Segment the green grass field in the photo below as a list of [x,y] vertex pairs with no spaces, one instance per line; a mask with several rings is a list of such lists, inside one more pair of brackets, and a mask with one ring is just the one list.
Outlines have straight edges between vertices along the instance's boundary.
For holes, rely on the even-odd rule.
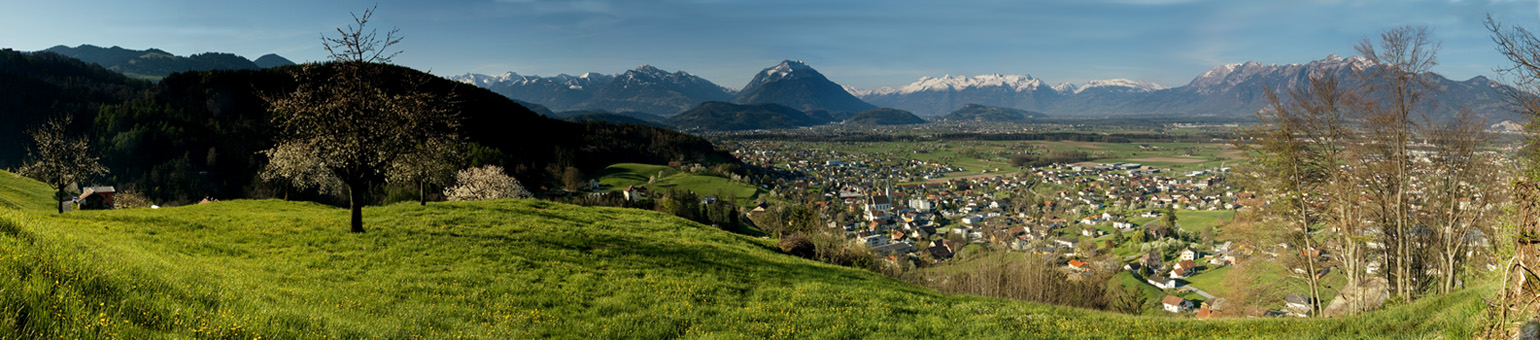
[[15,185],[0,185],[0,209],[43,210],[54,209],[53,191],[44,184],[26,179],[16,174],[0,170],[0,183]]
[[[732,181],[731,179],[708,175],[700,175],[683,172],[664,166],[633,163],[619,163],[607,167],[599,172],[597,177],[600,185],[610,190],[618,191],[632,185],[648,187],[652,191],[661,193],[670,189],[689,190],[701,195],[731,194],[737,196],[739,206],[747,206],[766,191],[747,184]],[[649,177],[662,174],[655,184],[647,185]]]
[[[1101,338],[1469,338],[1490,288],[1470,289],[1362,316],[1330,320],[1248,319],[1209,321],[1134,316],[977,297],[945,295],[862,270],[834,266],[780,254],[771,241],[737,235],[659,213],[619,208],[591,208],[531,200],[388,205],[365,208],[366,234],[346,233],[347,210],[315,204],[269,200],[229,200],[219,203],[152,210],[83,211],[57,215],[38,203],[0,209],[0,339],[211,338],[225,339],[412,338],[728,339]],[[10,199],[47,195],[48,189],[35,181],[0,175],[0,196]]]
[[1185,231],[1196,233],[1201,235],[1204,231],[1211,230],[1228,223],[1234,218],[1234,210],[1177,210],[1176,213],[1178,226]]
[[1234,268],[1230,267],[1220,267],[1211,269],[1199,274],[1186,278],[1187,285],[1197,288],[1216,296],[1228,296],[1230,292],[1224,289],[1221,283],[1229,272]]

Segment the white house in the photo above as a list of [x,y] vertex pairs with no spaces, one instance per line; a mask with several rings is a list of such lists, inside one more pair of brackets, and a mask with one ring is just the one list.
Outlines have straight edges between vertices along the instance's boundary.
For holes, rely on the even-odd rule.
[[962,218],[962,223],[971,225],[972,224],[980,223],[984,221],[984,217],[980,215],[974,215],[966,217]]
[[1162,300],[1163,307],[1167,312],[1178,313],[1184,312],[1191,308],[1192,306],[1191,302],[1176,296],[1168,295]]
[[1146,278],[1146,281],[1159,288],[1164,289],[1172,289],[1176,287],[1176,280],[1164,275],[1157,274]]
[[921,199],[910,199],[908,204],[910,208],[919,211],[928,211],[934,208],[934,206],[929,200]]
[[1185,248],[1180,254],[1180,259],[1184,261],[1191,261],[1195,260],[1199,253],[1195,251],[1190,248]]
[[1120,230],[1127,231],[1132,230],[1135,226],[1135,224],[1124,221],[1115,221],[1112,225],[1116,228]]
[[884,245],[890,243],[890,236],[885,234],[881,235],[874,235],[868,236],[864,238],[864,243],[869,247],[876,247]]

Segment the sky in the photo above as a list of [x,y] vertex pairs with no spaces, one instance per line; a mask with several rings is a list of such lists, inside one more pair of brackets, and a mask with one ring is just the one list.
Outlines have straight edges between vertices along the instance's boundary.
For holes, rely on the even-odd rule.
[[1351,56],[1358,41],[1402,25],[1427,25],[1442,44],[1435,71],[1458,81],[1486,74],[1508,63],[1495,49],[1481,21],[1489,14],[1503,24],[1540,29],[1540,0],[1516,1],[1494,0],[1294,0],[1290,1],[1216,0],[1072,0],[1013,1],[1001,0],[790,0],[768,1],[704,0],[519,0],[365,1],[346,0],[184,1],[69,1],[0,0],[0,47],[32,52],[58,45],[120,46],[132,49],[158,48],[181,56],[205,52],[229,52],[252,58],[274,52],[297,62],[326,60],[320,37],[352,22],[351,14],[378,5],[371,28],[399,28],[404,37],[395,63],[447,77],[467,73],[541,75],[622,72],[646,63],[670,71],[683,70],[730,88],[742,88],[757,72],[784,59],[802,60],[836,82],[860,88],[899,87],[926,76],[997,74],[1027,74],[1053,84],[1122,78],[1180,87],[1205,70],[1223,64],[1256,61],[1266,64],[1304,63],[1331,55]]

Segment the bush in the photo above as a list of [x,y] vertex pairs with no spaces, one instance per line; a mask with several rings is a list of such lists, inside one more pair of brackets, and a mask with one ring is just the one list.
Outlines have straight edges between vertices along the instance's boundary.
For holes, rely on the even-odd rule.
[[507,198],[527,198],[532,196],[516,179],[505,174],[502,167],[490,165],[476,168],[470,168],[459,171],[456,175],[456,185],[445,189],[445,195],[448,200],[457,201],[488,200]]
[[137,190],[128,189],[114,195],[114,209],[122,209],[147,208],[155,204]]
[[816,259],[817,253],[815,245],[805,234],[798,232],[787,236],[781,239],[777,244],[783,252],[795,256],[811,259]]

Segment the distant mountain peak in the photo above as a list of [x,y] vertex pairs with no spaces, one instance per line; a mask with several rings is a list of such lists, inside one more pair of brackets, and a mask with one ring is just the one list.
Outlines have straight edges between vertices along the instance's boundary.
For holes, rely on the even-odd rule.
[[261,56],[253,61],[258,67],[265,68],[294,65],[294,62],[276,54],[270,53]]
[[762,73],[766,81],[790,78],[805,73],[811,72],[816,74],[818,72],[801,61],[788,59],[783,61],[779,64],[770,68],[765,69]]
[[996,74],[979,75],[970,77],[947,75],[940,77],[922,77],[915,82],[897,89],[897,93],[905,94],[929,91],[959,91],[971,88],[1000,87],[1007,88],[1017,92],[1032,91],[1044,86],[1044,82],[1029,75],[1004,75]]
[[737,95],[733,103],[744,104],[775,103],[805,111],[824,110],[832,112],[858,112],[878,108],[857,98],[845,87],[833,82],[811,67],[800,61],[784,60],[778,64],[760,71]]
[[[1090,89],[1101,88],[1119,88],[1123,91],[1132,92],[1151,92],[1166,89],[1167,87],[1153,82],[1139,81],[1118,78],[1120,79],[1096,80],[1089,81],[1085,84],[1074,87],[1072,93],[1078,94]],[[1065,91],[1060,90],[1061,93]]]
[[[186,57],[178,56],[157,48],[142,50],[127,49],[117,46],[107,48],[86,44],[75,47],[60,45],[44,50],[77,59],[89,63],[95,63],[113,71],[140,78],[157,79],[176,72],[214,70],[247,70],[263,68],[251,60],[231,53],[213,52],[196,53]],[[282,63],[272,58],[267,58],[273,63]]]
[[666,74],[667,72],[653,66],[649,64],[644,64],[633,70],[635,71],[644,73],[655,74]]
[[1272,65],[1265,65],[1256,61],[1250,61],[1239,64],[1226,64],[1209,69],[1196,77],[1188,84],[1200,93],[1209,93],[1222,90],[1250,80],[1275,77],[1291,77],[1297,74],[1306,74],[1312,76],[1327,73],[1335,73],[1345,71],[1357,72],[1373,67],[1375,62],[1361,56],[1343,57],[1332,54],[1320,60],[1315,60],[1304,64]]
[[644,64],[618,74],[584,73],[576,76],[563,74],[551,77],[525,76],[512,72],[499,76],[492,76],[470,73],[450,78],[457,81],[486,88],[510,98],[545,106],[556,111],[579,110],[583,111],[636,112],[667,115],[687,110],[704,101],[723,101],[732,99],[732,91],[684,71],[670,72],[648,64]]

